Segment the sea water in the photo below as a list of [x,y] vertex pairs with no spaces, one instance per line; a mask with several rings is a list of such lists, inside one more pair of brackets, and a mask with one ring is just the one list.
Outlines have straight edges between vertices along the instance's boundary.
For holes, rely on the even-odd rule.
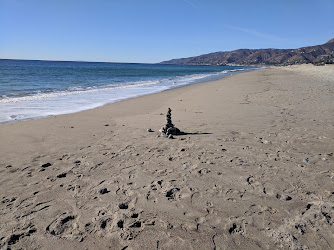
[[10,122],[75,112],[90,109],[110,103],[134,97],[153,93],[194,83],[218,79],[230,74],[257,69],[253,67],[235,66],[213,66],[146,64],[118,63],[77,62],[12,60],[0,60],[0,123]]

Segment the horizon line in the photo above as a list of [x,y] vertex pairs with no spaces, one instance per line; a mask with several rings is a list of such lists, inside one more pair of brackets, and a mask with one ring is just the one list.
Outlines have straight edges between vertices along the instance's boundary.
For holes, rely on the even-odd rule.
[[77,60],[63,60],[45,59],[26,59],[8,58],[0,58],[0,60],[10,60],[27,61],[37,61],[54,62],[74,62],[91,63],[111,63],[128,64],[160,64],[158,63],[149,63],[131,62],[121,62],[103,61],[95,61]]

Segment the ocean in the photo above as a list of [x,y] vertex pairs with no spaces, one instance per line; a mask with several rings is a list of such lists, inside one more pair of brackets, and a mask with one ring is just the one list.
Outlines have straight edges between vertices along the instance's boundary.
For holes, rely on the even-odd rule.
[[42,61],[18,60],[0,60],[0,123],[5,123],[56,115],[76,112],[93,108],[118,101],[139,96],[153,93],[190,84],[218,79],[228,75],[255,69],[255,67],[237,66],[215,66],[144,64],[122,63]]

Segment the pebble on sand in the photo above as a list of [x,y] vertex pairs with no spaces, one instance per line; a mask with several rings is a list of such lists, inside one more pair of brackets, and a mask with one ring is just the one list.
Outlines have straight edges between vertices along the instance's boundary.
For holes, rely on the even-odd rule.
[[100,195],[101,194],[105,194],[109,192],[107,189],[108,188],[103,188],[99,190]]
[[52,165],[52,164],[48,162],[48,163],[43,164],[41,167],[46,168]]

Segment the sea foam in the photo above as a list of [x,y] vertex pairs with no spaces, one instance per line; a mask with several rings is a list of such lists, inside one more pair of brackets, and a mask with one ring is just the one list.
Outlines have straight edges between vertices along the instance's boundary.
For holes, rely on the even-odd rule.
[[0,123],[4,123],[22,120],[38,118],[55,115],[77,112],[98,107],[107,104],[130,98],[160,92],[165,90],[179,87],[190,84],[218,79],[227,75],[249,70],[250,68],[241,68],[237,69],[232,69],[215,72],[204,73],[176,76],[147,80],[143,80],[127,81],[101,85],[81,86],[71,86],[65,89],[59,90],[40,90],[25,94],[19,93],[16,95],[2,95],[0,102]]

